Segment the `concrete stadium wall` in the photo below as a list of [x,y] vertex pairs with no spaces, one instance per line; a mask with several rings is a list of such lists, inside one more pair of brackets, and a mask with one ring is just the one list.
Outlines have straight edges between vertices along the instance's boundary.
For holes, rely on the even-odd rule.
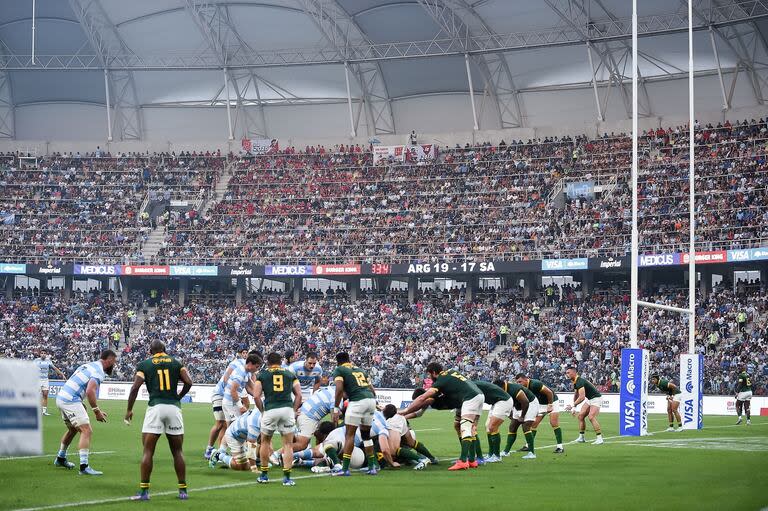
[[[522,91],[520,96],[525,128],[499,130],[497,117],[488,98],[475,94],[480,130],[473,132],[470,100],[467,94],[446,94],[397,99],[392,104],[398,134],[376,136],[383,144],[402,144],[412,129],[417,131],[420,142],[449,145],[488,141],[495,143],[504,140],[584,133],[594,136],[603,133],[628,132],[632,126],[619,90],[615,88],[611,91],[603,122],[597,121],[594,94],[590,86],[568,90]],[[221,150],[239,150],[242,127],[235,126],[235,140],[227,141],[226,108],[197,108],[143,107],[145,139],[137,142],[106,142],[106,114],[104,106],[96,104],[47,103],[15,107],[16,140],[0,140],[0,151],[21,150],[44,154],[56,151],[93,151],[98,146],[114,151]],[[271,106],[265,108],[268,136],[279,139],[282,146],[333,145],[341,142],[367,144],[370,137],[362,114],[357,137],[351,138],[347,104],[334,104]],[[715,122],[765,116],[768,112],[768,106],[758,105],[746,73],[741,73],[735,85],[731,110],[723,111],[720,87],[716,75],[697,77],[695,93],[696,118],[703,122]],[[687,79],[647,82],[652,116],[640,119],[640,129],[687,124]],[[726,89],[730,88],[732,76],[725,74]]]

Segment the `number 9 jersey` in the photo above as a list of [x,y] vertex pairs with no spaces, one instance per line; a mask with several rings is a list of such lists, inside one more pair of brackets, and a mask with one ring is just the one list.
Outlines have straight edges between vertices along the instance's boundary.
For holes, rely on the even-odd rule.
[[256,379],[261,382],[264,396],[264,410],[270,410],[277,408],[293,406],[293,387],[294,383],[297,379],[296,375],[288,369],[277,366],[268,368],[259,372]]

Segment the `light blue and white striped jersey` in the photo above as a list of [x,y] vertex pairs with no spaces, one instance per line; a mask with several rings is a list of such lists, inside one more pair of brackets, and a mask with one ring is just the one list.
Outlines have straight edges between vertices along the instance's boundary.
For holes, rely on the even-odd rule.
[[[371,438],[374,438],[383,435],[389,439],[389,428],[387,424],[386,419],[380,411],[375,411],[374,418],[370,432]],[[359,428],[357,429],[355,436],[355,445],[362,448],[362,439]]]
[[239,417],[228,427],[227,432],[234,439],[242,441],[255,441],[259,439],[260,435],[260,423],[262,415],[258,409],[254,408],[248,413],[244,414]]
[[245,360],[235,365],[226,383],[222,396],[222,402],[226,403],[230,405],[235,404],[231,394],[231,389],[236,382],[239,386],[239,391],[240,395],[243,395],[244,388],[251,375],[252,374],[245,369]]
[[319,364],[316,364],[314,368],[310,371],[307,371],[305,367],[305,360],[294,362],[288,366],[288,369],[294,373],[298,378],[303,391],[310,390],[314,387],[315,383],[319,382],[323,374],[323,371]]
[[313,420],[320,421],[327,415],[332,412],[335,402],[335,387],[326,387],[318,390],[303,402],[300,409],[301,413]]
[[[226,370],[225,370],[214,389],[213,395],[223,395],[226,384],[224,380],[226,374]],[[245,359],[236,358],[228,364],[227,370],[231,368],[233,371],[238,365],[242,365],[244,369]]]
[[40,374],[39,379],[44,381],[49,379],[49,374],[52,363],[50,358],[38,358],[34,360],[39,369]]
[[57,403],[77,403],[82,402],[86,388],[90,380],[95,380],[98,386],[106,377],[101,361],[98,360],[93,362],[81,365],[59,390],[57,397]]

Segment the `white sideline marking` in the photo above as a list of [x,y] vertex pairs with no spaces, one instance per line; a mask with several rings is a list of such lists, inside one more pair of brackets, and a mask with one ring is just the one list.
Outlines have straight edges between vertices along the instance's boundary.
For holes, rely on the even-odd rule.
[[[53,454],[34,455],[26,456],[18,456],[4,457],[0,457],[0,461],[5,461],[26,459],[43,458],[50,457],[55,458],[57,454],[55,453]],[[112,454],[117,451],[95,451],[88,454],[93,455]]]
[[[13,511],[37,511],[94,505],[122,502],[129,502],[130,496],[124,496],[122,497],[85,501],[56,504],[26,508],[20,508]],[[259,484],[255,480],[196,488],[189,488],[187,492],[192,493],[248,486]],[[293,477],[294,480],[324,477],[331,477],[328,472],[323,474],[315,474]],[[152,497],[171,495],[175,495],[179,492],[176,490],[168,490],[170,491],[154,492],[151,493]],[[270,481],[275,485],[281,485],[281,479],[277,479]]]
[[415,429],[412,431],[417,432],[436,431],[440,431],[444,428],[428,428],[426,429]]
[[762,437],[696,437],[692,438],[683,438],[649,441],[635,440],[623,443],[627,445],[640,446],[658,448],[673,448],[712,450],[738,451],[745,452],[768,451],[768,438]]

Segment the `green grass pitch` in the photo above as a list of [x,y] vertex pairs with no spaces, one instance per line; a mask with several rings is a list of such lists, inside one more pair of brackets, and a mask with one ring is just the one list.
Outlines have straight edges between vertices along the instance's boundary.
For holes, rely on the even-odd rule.
[[[79,476],[77,472],[54,468],[52,463],[63,427],[54,404],[51,417],[44,417],[44,452],[51,456],[19,459],[0,459],[0,509],[132,509],[162,506],[166,509],[232,509],[270,506],[283,511],[313,509],[463,509],[520,509],[593,510],[598,509],[725,510],[758,510],[768,506],[768,417],[754,417],[752,426],[734,426],[735,417],[705,417],[706,430],[695,432],[665,433],[666,417],[650,415],[650,430],[658,433],[646,438],[618,438],[618,416],[606,414],[600,416],[607,441],[603,446],[567,444],[565,456],[552,454],[554,437],[547,422],[538,429],[536,460],[522,460],[519,452],[500,463],[457,474],[446,470],[459,449],[449,413],[432,411],[411,423],[418,436],[443,461],[420,473],[404,467],[398,471],[385,470],[377,478],[354,473],[352,478],[333,478],[295,469],[296,487],[282,488],[280,469],[273,469],[273,483],[257,486],[254,474],[209,468],[202,456],[212,419],[207,405],[185,405],[185,448],[190,499],[185,503],[175,499],[176,483],[166,442],[158,444],[152,481],[151,502],[127,502],[127,497],[137,492],[140,454],[140,429],[145,405],[138,402],[133,426],[123,424],[124,402],[104,401],[101,407],[110,414],[108,424],[95,423],[91,465],[105,473],[102,477]],[[570,414],[560,414],[566,443],[577,437],[577,424]],[[77,462],[77,447],[70,448],[70,460]],[[479,435],[487,449],[485,434]],[[515,445],[522,447],[522,434]],[[587,438],[594,439],[588,428]]]

